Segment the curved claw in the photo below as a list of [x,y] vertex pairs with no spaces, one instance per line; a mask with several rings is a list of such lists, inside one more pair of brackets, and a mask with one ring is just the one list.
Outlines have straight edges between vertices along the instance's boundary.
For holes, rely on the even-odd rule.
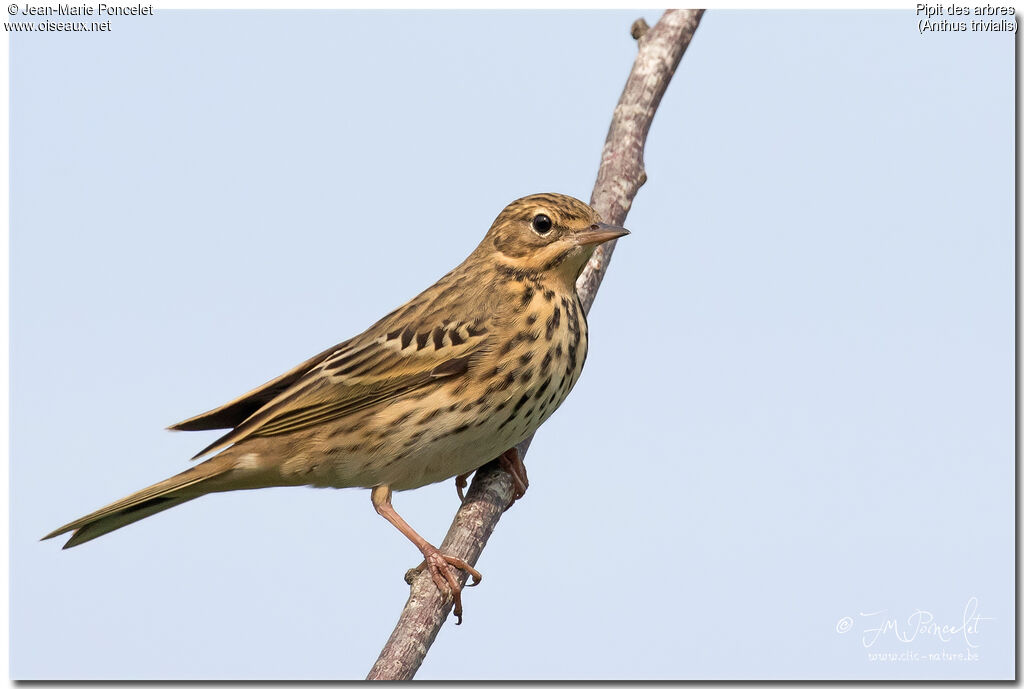
[[457,625],[462,623],[463,610],[461,596],[461,587],[453,573],[452,568],[460,569],[468,574],[471,579],[464,586],[469,587],[478,585],[482,579],[480,572],[460,558],[443,554],[435,548],[425,554],[425,559],[414,571],[421,572],[426,568],[429,572],[432,579],[439,590],[444,592],[446,588],[451,592],[454,604],[453,613],[457,618]]
[[529,482],[525,466],[522,460],[520,453],[516,447],[512,447],[500,456],[499,461],[500,465],[511,477],[513,481],[513,494],[512,501],[506,506],[504,512],[509,509],[520,499],[524,496],[528,488]]
[[456,487],[460,502],[465,502],[464,490],[467,486],[470,473],[462,474],[455,477]]

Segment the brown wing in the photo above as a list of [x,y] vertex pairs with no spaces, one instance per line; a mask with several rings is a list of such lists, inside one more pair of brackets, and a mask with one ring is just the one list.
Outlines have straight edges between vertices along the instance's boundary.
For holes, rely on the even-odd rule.
[[[304,371],[299,367],[224,408],[260,402],[260,406],[225,435],[200,452],[197,457],[252,436],[268,436],[291,432],[331,421],[423,388],[436,382],[465,374],[474,356],[487,346],[487,329],[477,324],[446,322],[430,327],[420,324],[390,331],[369,341],[351,340],[343,346],[309,361]],[[277,391],[273,397],[267,398],[269,391]],[[224,412],[215,409],[209,416]]]
[[328,349],[300,364],[289,371],[236,399],[226,404],[168,427],[170,431],[196,431],[236,427],[254,413],[304,376],[330,356],[345,349],[351,340]]

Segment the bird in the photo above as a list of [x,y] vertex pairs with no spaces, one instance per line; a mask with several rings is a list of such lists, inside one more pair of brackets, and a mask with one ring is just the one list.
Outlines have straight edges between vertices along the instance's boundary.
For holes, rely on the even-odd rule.
[[364,332],[322,352],[227,404],[168,427],[177,431],[229,430],[192,459],[214,454],[202,463],[53,530],[43,540],[73,532],[63,548],[77,546],[121,527],[209,493],[280,486],[355,487],[370,489],[373,508],[418,547],[425,560],[417,569],[426,569],[441,592],[450,591],[458,624],[462,619],[461,589],[453,570],[464,570],[474,586],[482,575],[464,560],[442,553],[416,532],[392,507],[392,494],[455,478],[460,497],[467,476],[496,457],[512,473],[515,503],[529,484],[516,446],[528,437],[561,405],[578,380],[588,352],[588,323],[575,283],[597,246],[629,234],[628,229],[604,223],[594,208],[574,197],[546,192],[517,199],[502,209],[473,253],[428,289],[374,323]]

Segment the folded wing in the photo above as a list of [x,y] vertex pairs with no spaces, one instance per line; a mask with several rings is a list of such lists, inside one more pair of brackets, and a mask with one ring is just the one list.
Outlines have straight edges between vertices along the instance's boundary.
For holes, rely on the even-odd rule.
[[432,326],[423,323],[385,332],[374,338],[363,335],[326,351],[234,401],[171,427],[176,430],[199,430],[228,427],[233,429],[197,454],[197,458],[253,436],[268,436],[292,432],[332,421],[467,373],[479,353],[488,345],[488,330],[483,323],[442,322]]

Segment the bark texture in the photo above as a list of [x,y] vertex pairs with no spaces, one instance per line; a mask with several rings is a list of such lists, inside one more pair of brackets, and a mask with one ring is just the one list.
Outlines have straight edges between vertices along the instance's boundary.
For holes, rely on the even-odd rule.
[[[637,191],[646,181],[643,159],[644,146],[651,123],[663,95],[703,15],[703,10],[670,10],[650,29],[642,19],[634,23],[630,33],[638,40],[638,54],[612,118],[590,203],[608,223],[622,225]],[[453,603],[450,594],[440,592],[426,572],[409,578],[412,590],[395,629],[366,679],[408,680],[413,677],[423,661],[441,626],[450,614]],[[446,536],[440,547],[441,551],[461,558],[474,566],[513,493],[512,478],[494,461],[478,470]],[[585,311],[589,312],[617,242],[611,241],[598,247],[576,285]],[[521,456],[525,455],[533,437],[518,445]],[[465,583],[466,573],[455,572],[459,581]],[[471,606],[472,596],[464,593]]]

